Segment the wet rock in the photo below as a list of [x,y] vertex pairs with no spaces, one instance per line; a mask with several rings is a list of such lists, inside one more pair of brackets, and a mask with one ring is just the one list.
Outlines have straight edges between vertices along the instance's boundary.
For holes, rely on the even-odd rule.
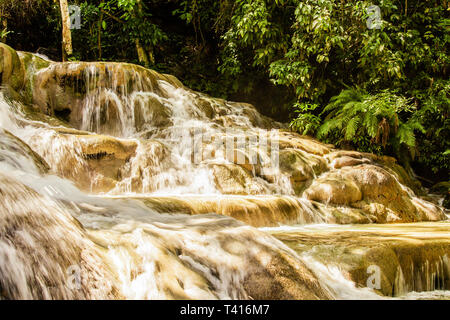
[[283,254],[279,254],[269,260],[269,262],[262,268],[254,270],[244,281],[244,288],[252,299],[259,300],[316,300],[333,299],[330,295],[319,283],[310,270],[287,255]]
[[[59,117],[66,121],[76,128],[80,129],[85,125],[99,133],[108,133],[119,135],[123,132],[124,128],[119,128],[124,120],[123,109],[128,108],[135,109],[135,105],[126,105],[132,102],[138,103],[141,110],[136,110],[137,114],[136,125],[142,126],[142,117],[149,113],[153,114],[148,116],[154,121],[153,126],[167,125],[169,116],[167,109],[151,94],[136,94],[132,96],[133,92],[152,92],[156,94],[162,94],[157,81],[166,81],[178,87],[182,85],[171,77],[131,64],[125,64],[96,62],[90,63],[80,62],[55,63],[51,62],[47,67],[39,69],[34,75],[31,90],[34,104],[45,114]],[[89,111],[97,117],[91,119],[91,124],[83,123],[84,113]],[[97,110],[84,110],[89,106],[95,106]],[[90,104],[85,100],[90,98]]]
[[387,171],[381,167],[373,165],[359,165],[352,167],[345,167],[338,170],[327,172],[313,182],[313,183],[304,193],[308,199],[314,200],[334,205],[348,205],[352,207],[361,209],[369,215],[373,222],[383,223],[390,222],[400,222],[433,221],[445,219],[443,210],[432,204],[419,199],[415,200],[414,194],[405,187],[403,187],[395,177]]
[[25,71],[23,66],[16,51],[4,43],[0,43],[0,77],[1,81],[0,83],[2,86],[6,86],[15,91],[18,91],[22,89],[24,85],[25,75]]
[[[155,211],[161,213],[180,213],[193,215],[214,213],[230,217],[255,227],[274,227],[280,225],[306,224],[321,223],[329,220],[334,222],[332,213],[329,217],[325,212],[322,216],[313,211],[313,206],[309,203],[293,197],[281,196],[267,196],[261,197],[241,196],[202,196],[192,197],[186,196],[182,198],[178,197],[159,197],[154,196],[145,198],[137,198],[144,202],[146,206]],[[354,218],[352,222],[357,221]]]
[[82,135],[80,136],[75,136],[81,147],[82,154],[85,158],[95,160],[99,160],[111,156],[116,159],[125,161],[130,159],[135,153],[137,146],[137,142],[130,140],[122,140],[114,138],[109,136],[97,135]]
[[[43,174],[48,173],[50,167],[42,157],[35,152],[24,142],[9,132],[5,130],[0,130],[0,143],[1,141],[0,149],[7,149],[8,153],[0,154],[0,161],[6,161],[11,164],[11,163],[15,163],[17,167],[21,167],[20,159],[17,158],[17,155],[20,155],[31,160],[36,167],[39,173]],[[8,156],[9,153],[11,156]]]
[[50,147],[43,149],[39,146],[44,142],[38,137],[32,137],[27,141],[34,150],[40,150],[42,157],[46,160],[50,167],[52,172],[73,181],[77,187],[85,191],[97,193],[102,192],[107,192],[113,189],[122,178],[121,171],[129,162],[135,154],[137,147],[137,142],[133,140],[123,140],[107,136],[88,134],[72,129],[60,128],[45,138],[45,142]]
[[370,164],[382,166],[386,170],[387,170],[399,180],[399,182],[409,187],[417,194],[423,195],[423,190],[420,182],[408,173],[402,166],[398,164],[396,159],[388,156],[378,156],[373,154],[354,151],[341,151],[335,151],[325,156],[325,157],[330,164],[330,167],[334,169],[338,169],[349,166],[355,166],[363,164]]
[[[121,299],[118,289],[118,284],[112,272],[104,266],[104,261],[98,247],[88,239],[81,225],[68,212],[54,204],[49,204],[49,200],[45,199],[34,191],[12,178],[0,174],[0,192],[1,196],[0,207],[0,285],[2,298],[9,299]],[[69,276],[75,272],[79,272],[80,282]]]
[[341,158],[349,159],[350,158],[367,162],[367,160],[371,161],[375,161],[378,157],[376,155],[368,153],[364,153],[356,151],[338,150],[339,151],[334,151],[330,153],[325,156],[326,158],[330,163]]
[[136,131],[141,131],[147,127],[167,127],[172,124],[170,117],[172,115],[170,111],[156,96],[152,95],[146,95],[138,93],[138,94],[133,95],[134,109],[135,125]]
[[232,164],[211,164],[210,166],[212,170],[216,186],[220,191],[221,193],[226,194],[244,195],[249,194],[258,194],[263,190],[258,190],[259,186],[254,183],[251,173],[245,169],[241,166]]
[[204,114],[207,118],[212,119],[215,115],[215,111],[213,106],[212,105],[211,101],[209,101],[209,99],[200,96],[197,100],[197,103],[198,107]]
[[346,156],[335,159],[331,164],[331,167],[334,169],[339,169],[343,167],[350,166],[354,166],[367,163],[370,163],[370,160],[366,159],[358,159],[351,157]]
[[446,181],[448,182],[442,182],[435,185],[431,188],[431,191],[437,193],[439,198],[441,194],[443,199],[438,199],[437,201],[447,209],[447,212],[450,208],[450,181]]
[[24,88],[21,99],[27,106],[32,106],[33,102],[33,93],[34,85],[36,74],[39,70],[46,68],[50,65],[51,62],[42,58],[42,57],[26,52],[17,52],[25,71],[24,76],[25,74],[24,83]]
[[323,158],[309,154],[297,149],[287,148],[289,149],[282,149],[279,154],[280,170],[282,173],[288,175],[295,193],[299,195],[309,186],[314,178],[327,170],[327,165]]
[[[429,223],[344,227],[322,229],[306,232],[301,230],[283,231],[275,231],[271,234],[301,254],[306,253],[318,261],[329,267],[338,267],[344,276],[357,284],[359,288],[368,288],[368,284],[372,284],[373,291],[386,296],[400,296],[413,291],[419,292],[450,289],[450,262],[448,258],[450,254],[450,226],[448,223]],[[373,278],[369,278],[379,272],[379,283]],[[362,291],[355,291],[355,295],[362,295]]]
[[328,204],[330,203],[338,205],[349,205],[355,202],[362,200],[362,193],[356,183],[339,176],[335,177],[329,175],[316,179],[310,187],[306,190],[304,194],[308,199]]
[[150,140],[145,141],[140,141],[135,154],[126,164],[119,169],[118,182],[115,188],[111,192],[115,194],[120,194],[125,192],[148,193],[158,191],[157,176],[167,170],[174,167],[174,165],[171,160],[170,153],[165,145],[158,141]]
[[324,144],[310,137],[306,136],[302,136],[296,133],[287,131],[279,130],[279,146],[280,150],[288,148],[295,149],[299,149],[308,153],[320,156],[323,156],[331,152],[333,146]]

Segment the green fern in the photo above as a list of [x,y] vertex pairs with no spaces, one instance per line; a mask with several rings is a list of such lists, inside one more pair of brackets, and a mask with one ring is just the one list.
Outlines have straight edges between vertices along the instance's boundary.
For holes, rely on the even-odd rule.
[[414,109],[409,100],[388,90],[382,91],[375,95],[371,95],[359,88],[351,89],[343,90],[339,95],[332,98],[321,114],[322,117],[325,116],[325,121],[316,132],[319,138],[325,139],[332,137],[331,142],[346,143],[350,142],[359,147],[358,144],[362,141],[359,137],[367,136],[373,144],[378,144],[384,149],[390,145],[396,153],[400,153],[403,147],[408,148],[413,155],[416,144],[415,131],[425,131],[418,120],[412,118],[405,122],[401,118],[400,114],[408,114]]

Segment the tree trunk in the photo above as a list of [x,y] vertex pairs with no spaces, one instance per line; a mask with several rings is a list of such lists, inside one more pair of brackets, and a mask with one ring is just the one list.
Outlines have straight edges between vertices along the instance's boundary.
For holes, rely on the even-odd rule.
[[[148,52],[146,49],[141,43],[139,39],[136,39],[135,42],[138,55],[139,62],[143,63],[146,67],[150,67],[150,63],[154,63],[154,60],[153,51],[151,47],[148,48]],[[137,4],[137,8],[138,16],[142,16],[143,10],[143,8],[141,0],[137,0],[136,3]]]
[[150,62],[147,53],[145,49],[141,44],[138,38],[137,40],[136,38],[135,42],[138,55],[139,62],[143,63],[147,68],[150,64]]
[[0,38],[0,42],[6,43],[7,37],[7,22],[6,18],[2,18],[4,19],[0,19],[1,20],[1,24],[2,24],[0,28],[2,28],[2,30],[6,33]]
[[3,30],[6,33],[0,38],[0,42],[6,43],[7,37],[7,26],[8,26],[6,17],[3,12],[3,8],[1,8],[0,11],[0,32],[1,34]]
[[61,13],[62,21],[62,57],[63,61],[67,61],[67,58],[73,53],[72,49],[71,28],[70,30],[71,24],[70,17],[69,13],[67,0],[59,0],[60,4]]
[[[100,12],[100,18],[98,24],[98,32],[97,36],[98,36],[97,42],[98,48],[98,60],[100,61],[102,58],[102,54],[101,37],[102,32],[103,16],[103,12]],[[103,3],[104,1],[100,2]]]

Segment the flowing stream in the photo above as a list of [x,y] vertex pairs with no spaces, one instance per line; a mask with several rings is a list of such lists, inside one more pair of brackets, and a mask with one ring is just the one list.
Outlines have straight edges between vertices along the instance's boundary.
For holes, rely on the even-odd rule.
[[[50,114],[31,108],[26,104],[0,93],[0,298],[11,299],[377,299],[389,296],[417,299],[448,299],[450,287],[449,242],[450,227],[447,222],[434,222],[417,232],[422,236],[428,232],[433,239],[405,248],[402,238],[398,240],[399,269],[392,281],[395,292],[385,292],[364,286],[365,281],[352,274],[353,264],[338,259],[340,246],[327,244],[316,236],[333,237],[336,230],[351,238],[353,227],[330,225],[330,219],[353,211],[344,205],[336,206],[311,201],[301,193],[333,165],[326,162],[321,150],[327,147],[306,138],[297,138],[305,144],[295,152],[303,165],[295,181],[279,156],[284,144],[292,142],[282,125],[262,116],[252,106],[213,99],[185,88],[176,79],[124,64],[52,64],[35,72],[34,82],[50,83],[53,74],[64,74],[74,92],[72,95],[40,85],[35,90],[35,104],[46,98],[54,111]],[[414,205],[425,210],[433,205],[415,196],[411,190],[396,179]],[[381,225],[371,234],[394,238],[388,226]],[[418,259],[405,262],[400,260],[412,252],[426,252]],[[307,181],[299,190],[294,186],[296,181]],[[435,246],[442,248],[436,255],[428,254]],[[341,236],[339,244],[344,248],[349,242]],[[321,227],[305,231],[308,225]],[[355,239],[364,235],[354,234]]]

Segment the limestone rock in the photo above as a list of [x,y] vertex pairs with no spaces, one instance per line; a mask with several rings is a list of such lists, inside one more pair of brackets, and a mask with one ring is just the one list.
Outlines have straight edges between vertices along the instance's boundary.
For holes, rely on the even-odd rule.
[[280,167],[280,171],[290,177],[291,184],[296,194],[300,195],[306,187],[308,187],[313,179],[327,169],[325,159],[304,152],[298,149],[286,148],[288,149],[282,149],[279,154]]
[[296,133],[287,131],[279,130],[279,146],[280,150],[288,148],[297,149],[303,150],[308,153],[320,156],[323,156],[331,152],[333,146],[324,144],[310,137],[306,136],[302,136]]
[[[196,196],[192,197],[186,196],[182,198],[178,197],[159,197],[155,196],[137,199],[144,202],[146,206],[155,211],[161,213],[178,213],[194,215],[215,213],[233,218],[255,227],[275,227],[280,225],[305,224],[321,223],[330,221],[335,224],[332,213],[329,216],[324,212],[323,216],[312,213],[311,208],[308,203],[303,202],[296,198],[284,196],[266,196],[262,197],[242,196]],[[354,218],[352,222],[357,221]]]
[[212,170],[217,188],[224,194],[234,194],[239,195],[252,194],[256,194],[260,192],[257,185],[253,183],[251,173],[242,167],[238,165],[230,164],[211,164],[210,166]]
[[[0,174],[0,193],[2,197],[0,204],[0,275],[0,297],[6,299],[120,299],[119,284],[110,270],[104,265],[105,261],[101,257],[100,248],[88,239],[85,232],[78,221],[60,207],[56,206],[50,206],[48,200],[14,179]],[[67,274],[71,267],[76,265],[79,269],[82,277],[79,290],[73,290],[68,284]]]
[[[271,234],[282,241],[300,254],[307,252],[312,255],[314,259],[328,266],[337,266],[347,278],[357,283],[358,287],[367,289],[369,277],[379,270],[380,287],[374,288],[376,293],[386,296],[400,296],[413,291],[419,292],[450,289],[450,229],[448,223],[444,222],[425,223],[386,225],[354,226],[321,229],[305,232],[300,230],[296,231],[275,231]],[[359,295],[364,294],[360,290]],[[358,296],[354,298],[362,298]]]
[[308,199],[328,204],[345,205],[349,205],[355,202],[362,200],[362,193],[356,183],[339,176],[337,177],[327,175],[323,177],[315,180],[311,186],[306,190],[304,194]]
[[244,289],[248,292],[252,299],[259,300],[306,300],[331,299],[329,292],[324,290],[311,271],[287,255],[281,254],[274,257],[262,268],[257,269],[248,277],[244,280]]
[[[44,174],[48,172],[50,168],[44,159],[30,148],[27,144],[6,130],[0,130],[0,144],[1,142],[0,150],[3,148],[7,149],[9,152],[17,154],[29,159],[33,162],[37,169],[39,173]],[[8,154],[0,155],[0,161],[6,161],[10,163],[16,163],[16,165],[20,167],[20,159],[17,159],[17,156],[12,157],[12,156],[5,160],[6,155]]]
[[[412,192],[400,184],[396,178],[386,170],[379,166],[371,165],[360,165],[352,167],[345,167],[338,170],[327,172],[313,182],[313,184],[305,191],[304,195],[309,199],[318,201],[334,205],[348,205],[352,207],[361,209],[368,214],[373,222],[383,223],[390,222],[400,222],[433,221],[445,219],[445,215],[441,209],[430,203],[424,203],[423,200],[414,200],[415,197]],[[417,205],[418,201],[424,204]]]
[[16,91],[18,91],[22,89],[24,85],[25,75],[25,71],[23,66],[16,51],[4,43],[0,43],[0,85],[7,86]]

